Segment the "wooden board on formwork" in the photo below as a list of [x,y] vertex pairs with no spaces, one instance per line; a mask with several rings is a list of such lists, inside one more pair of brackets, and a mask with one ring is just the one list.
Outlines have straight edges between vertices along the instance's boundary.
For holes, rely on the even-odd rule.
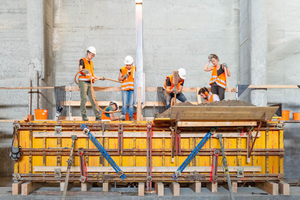
[[266,107],[244,106],[172,106],[171,109],[171,114],[170,119],[177,119],[177,115],[179,114],[179,120],[212,120],[216,121],[229,120],[264,120],[266,112],[266,120],[270,120],[278,108],[279,107]]

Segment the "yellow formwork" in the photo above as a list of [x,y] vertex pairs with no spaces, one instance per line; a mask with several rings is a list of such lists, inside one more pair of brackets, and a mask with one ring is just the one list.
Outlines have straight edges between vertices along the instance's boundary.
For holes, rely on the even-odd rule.
[[[41,172],[35,171],[33,167],[54,167],[67,166],[67,161],[69,157],[69,150],[64,148],[71,148],[72,140],[69,136],[64,136],[66,132],[71,132],[79,135],[75,143],[75,157],[73,166],[79,166],[79,157],[77,151],[81,148],[85,150],[86,156],[87,167],[110,167],[109,163],[98,152],[94,144],[85,136],[79,131],[63,129],[61,134],[55,138],[53,129],[48,129],[49,126],[60,126],[64,128],[64,123],[70,124],[69,121],[56,124],[56,122],[44,122],[45,126],[41,126],[41,121],[31,122],[29,127],[27,122],[20,122],[21,128],[18,132],[19,143],[22,153],[21,157],[15,164],[14,169],[14,173],[20,175],[22,180],[32,180],[31,177],[37,177],[36,181],[47,181],[45,174],[54,174],[52,170]],[[234,180],[243,181],[281,180],[284,175],[283,157],[284,153],[283,133],[283,129],[271,128],[262,127],[258,137],[255,143],[253,152],[250,158],[250,162],[247,164],[247,140],[246,133],[237,133],[237,127],[226,127],[223,132],[223,143],[227,156],[228,166],[244,167],[251,166],[259,166],[262,170],[254,172],[245,171],[245,176],[241,178],[236,177],[236,171],[230,172]],[[125,167],[147,167],[147,158],[146,154],[147,146],[147,139],[146,134],[135,137],[126,137],[126,132],[135,133],[146,133],[146,128],[140,128],[140,130],[128,131],[123,131],[123,148],[118,155],[118,149],[119,146],[118,139],[115,135],[116,130],[105,131],[105,136],[96,137],[120,168]],[[193,132],[182,131],[180,141],[181,153],[175,155],[173,163],[171,157],[171,140],[170,131],[161,129],[160,131],[153,131],[152,144],[152,167],[179,167],[202,139],[197,133],[195,137],[186,137],[185,134],[191,134]],[[196,157],[191,161],[188,167],[210,167],[212,163],[212,158],[211,153],[214,148],[220,149],[219,140],[214,135],[203,147]],[[166,181],[171,180],[171,176],[175,171],[164,172],[153,172],[152,174],[159,178],[163,177]],[[204,176],[203,181],[207,181],[209,172],[204,171],[197,173]],[[140,172],[135,173],[125,173],[145,176],[146,173]],[[221,158],[218,158],[218,165],[222,166]],[[97,172],[89,172],[90,175],[101,174]],[[108,171],[106,174],[116,174]],[[78,127],[79,122],[73,124]],[[257,132],[254,128],[253,135]],[[145,125],[147,122],[139,122]],[[36,137],[40,133],[44,135]],[[49,182],[55,180],[53,177]],[[159,134],[163,135],[161,138]]]

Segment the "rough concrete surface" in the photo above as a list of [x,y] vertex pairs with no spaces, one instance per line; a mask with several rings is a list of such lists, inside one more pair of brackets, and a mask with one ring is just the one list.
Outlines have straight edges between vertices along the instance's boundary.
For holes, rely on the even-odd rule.
[[[145,82],[146,86],[162,86],[166,76],[172,74],[173,70],[183,67],[187,70],[187,78],[184,87],[197,87],[208,86],[209,79],[211,74],[203,71],[209,53],[216,53],[222,62],[226,62],[230,68],[232,75],[229,80],[232,88],[238,83],[251,84],[253,79],[258,78],[257,84],[273,84],[284,85],[299,84],[300,37],[299,0],[264,0],[265,6],[258,8],[252,8],[252,15],[248,12],[250,7],[249,0],[222,0],[218,1],[204,0],[195,0],[151,1],[145,0],[143,6],[143,42]],[[32,7],[28,8],[33,2],[21,0],[2,0],[0,11],[0,55],[1,59],[0,86],[29,86],[31,77],[35,87],[37,80],[32,70],[34,61],[45,68],[40,75],[39,81],[41,86],[57,86],[68,85],[73,82],[73,78],[78,68],[78,60],[85,56],[86,47],[93,45],[97,48],[97,56],[93,59],[96,75],[116,79],[126,55],[131,55],[135,58],[136,49],[135,26],[135,3],[131,0],[117,0],[113,1],[101,0],[77,1],[65,1],[61,0],[37,2]],[[1,90],[0,101],[0,119],[23,119],[29,112],[29,95],[27,90]],[[297,134],[297,125],[288,124],[285,130],[285,173],[286,177],[300,177],[300,154],[297,150],[300,140]],[[296,112],[300,112],[299,90],[267,90],[261,98],[263,102],[267,99],[267,103],[283,103],[283,108]],[[7,175],[12,173],[12,162],[6,157],[12,133],[12,123],[0,123],[0,161],[0,175]],[[40,107],[49,109],[49,118],[52,118],[55,110],[55,103],[53,91],[42,91],[40,98]],[[259,27],[262,22],[267,29],[265,40],[261,42],[267,45],[260,55],[260,41],[256,41],[256,46],[251,45],[253,35],[266,32]],[[98,100],[121,100],[121,92],[107,92],[96,94]],[[255,77],[252,68],[266,65],[266,75]],[[251,100],[255,95],[248,89],[244,95],[245,101],[261,101],[258,97]],[[120,86],[117,82],[97,82],[95,86]],[[145,95],[147,101],[154,101],[158,98],[156,94],[150,93]],[[185,93],[189,101],[196,101],[196,94]],[[32,24],[36,21],[43,30],[33,31]],[[256,20],[257,30],[249,29],[251,20]],[[147,116],[152,116],[152,109],[147,108],[142,113]],[[79,100],[79,92],[73,92],[72,100]],[[44,10],[43,19],[37,18],[42,15],[33,9]],[[73,115],[79,115],[79,108],[73,108]],[[33,95],[34,110],[36,107],[36,94]],[[89,107],[88,115],[94,115]],[[256,14],[264,19],[254,18]],[[33,35],[38,37],[35,44]],[[254,53],[259,59],[255,60]],[[263,2],[256,0],[258,4]],[[228,93],[224,98],[228,99]]]

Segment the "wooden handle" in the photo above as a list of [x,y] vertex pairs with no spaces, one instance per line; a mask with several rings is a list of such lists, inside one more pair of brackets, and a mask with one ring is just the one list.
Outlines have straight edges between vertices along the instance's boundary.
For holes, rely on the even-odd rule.
[[226,81],[229,93],[230,99],[231,100],[232,100],[231,89],[229,84],[227,72],[227,68],[225,68],[224,72],[225,70]]
[[121,83],[121,81],[116,80],[104,77],[100,77],[96,79],[95,80],[95,81],[104,79],[105,80],[109,80],[115,82]]

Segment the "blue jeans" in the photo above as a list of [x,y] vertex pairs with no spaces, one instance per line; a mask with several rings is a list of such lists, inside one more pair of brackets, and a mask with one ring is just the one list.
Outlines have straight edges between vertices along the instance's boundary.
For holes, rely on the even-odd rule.
[[133,100],[134,90],[125,90],[127,91],[122,91],[122,111],[125,116],[126,116],[127,112],[127,106],[129,103],[129,117],[133,117],[133,113],[134,109],[133,104]]
[[[174,93],[167,93],[164,89],[164,95],[166,103],[166,109],[169,109],[171,105],[171,100],[174,96]],[[184,94],[182,93],[180,93],[176,95],[176,99],[177,99],[182,102],[186,102],[187,100]]]

